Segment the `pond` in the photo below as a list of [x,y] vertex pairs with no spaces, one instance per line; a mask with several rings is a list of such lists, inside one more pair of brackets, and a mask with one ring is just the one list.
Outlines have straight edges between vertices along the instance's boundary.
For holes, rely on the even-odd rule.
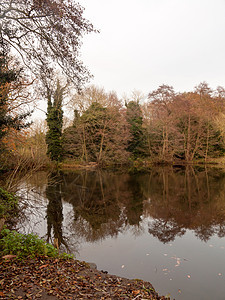
[[225,289],[225,171],[217,168],[187,166],[189,167],[164,167],[154,168],[147,173],[134,175],[126,173],[99,171],[83,171],[54,173],[38,172],[21,183],[19,192],[23,197],[23,215],[18,221],[17,226],[20,232],[27,233],[33,232],[50,242],[58,244],[63,251],[72,252],[77,259],[96,263],[99,270],[103,270],[122,277],[143,279],[151,282],[160,295],[170,295],[171,299],[218,299],[224,299]]

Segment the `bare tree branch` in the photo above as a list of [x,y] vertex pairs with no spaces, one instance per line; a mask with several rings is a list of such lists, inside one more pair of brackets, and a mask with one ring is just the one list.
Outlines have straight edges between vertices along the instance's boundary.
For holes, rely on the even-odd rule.
[[24,65],[32,71],[36,76],[40,76],[44,68],[49,75],[57,65],[61,68],[64,74],[69,77],[78,89],[88,80],[90,73],[78,58],[78,55],[81,44],[81,38],[86,34],[95,31],[92,24],[83,17],[83,13],[84,9],[77,3],[72,0],[12,0],[10,1],[2,1],[0,4],[0,34],[1,38],[0,51],[5,45],[12,49],[13,47],[22,59]]

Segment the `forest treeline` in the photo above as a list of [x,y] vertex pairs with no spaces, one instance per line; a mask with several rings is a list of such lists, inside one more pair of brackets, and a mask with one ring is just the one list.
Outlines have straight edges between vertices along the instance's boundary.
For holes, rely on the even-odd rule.
[[126,162],[130,159],[142,159],[154,162],[174,162],[178,161],[191,162],[198,160],[206,162],[224,155],[225,147],[225,89],[219,86],[215,91],[211,90],[206,82],[197,85],[193,92],[176,93],[171,86],[163,85],[148,94],[147,99],[141,101],[139,93],[135,93],[122,104],[115,93],[107,93],[103,90],[93,86],[85,89],[82,95],[76,95],[73,100],[74,114],[73,124],[65,129],[62,135],[62,143],[65,157],[87,161],[93,161],[101,163],[121,163]]
[[[29,124],[25,121],[28,114],[10,116],[3,110],[5,106],[1,106],[2,122],[5,118],[7,126],[1,123],[1,137],[2,143],[1,147],[2,153],[6,153],[24,158],[23,162],[33,165],[45,164],[51,161],[69,163],[73,162],[80,163],[87,163],[94,162],[99,165],[125,164],[134,162],[143,163],[177,163],[212,162],[224,156],[225,150],[225,88],[219,87],[215,90],[210,89],[206,82],[201,83],[191,92],[176,93],[172,86],[162,85],[156,90],[150,92],[145,99],[140,92],[133,92],[130,97],[120,100],[115,92],[107,92],[102,88],[94,86],[89,86],[82,91],[71,96],[66,108],[73,117],[64,116],[63,107],[64,100],[68,94],[67,87],[57,80],[55,90],[52,97],[48,99],[48,110],[46,116],[46,125],[34,124],[29,130],[25,129]],[[8,109],[12,103],[8,101]],[[17,79],[12,76],[12,81]]]

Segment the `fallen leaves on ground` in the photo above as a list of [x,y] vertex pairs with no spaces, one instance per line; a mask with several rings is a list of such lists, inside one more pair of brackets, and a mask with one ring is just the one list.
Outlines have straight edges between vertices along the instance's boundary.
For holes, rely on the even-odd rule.
[[39,258],[20,261],[15,258],[8,260],[0,259],[0,299],[47,299],[51,300],[56,299],[128,299],[166,299],[157,294],[150,283],[139,280],[130,280],[116,276],[106,274],[90,267],[87,263],[74,260],[53,259],[44,257],[37,257]]

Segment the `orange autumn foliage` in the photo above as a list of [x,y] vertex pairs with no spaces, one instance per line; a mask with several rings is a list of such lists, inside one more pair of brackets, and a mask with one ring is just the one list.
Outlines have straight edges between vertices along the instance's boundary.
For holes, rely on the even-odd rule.
[[25,131],[18,131],[13,128],[10,128],[8,132],[7,131],[7,135],[3,137],[2,142],[5,147],[3,147],[9,151],[15,152],[20,147],[24,144],[26,140],[27,132]]

